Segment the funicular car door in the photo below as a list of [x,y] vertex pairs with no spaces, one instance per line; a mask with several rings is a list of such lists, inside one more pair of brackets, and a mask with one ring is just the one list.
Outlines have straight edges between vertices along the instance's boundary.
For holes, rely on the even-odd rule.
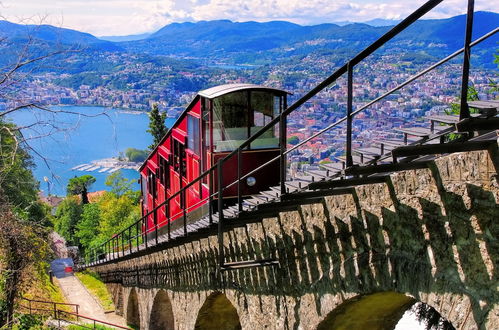
[[147,228],[143,228],[142,231],[149,233],[154,227],[154,212],[152,212],[156,206],[157,190],[157,183],[156,176],[157,166],[151,161],[148,162],[147,191],[147,202],[148,208],[146,209],[147,213],[151,212],[153,213],[149,214],[146,220],[147,222]]
[[157,205],[164,205],[159,208],[156,221],[158,228],[166,224],[167,218],[167,207],[164,203],[169,196],[170,170],[169,161],[171,153],[166,147],[160,146],[158,150],[159,175],[158,180]]
[[[186,168],[185,143],[181,141],[178,137],[183,135],[177,134],[173,134],[172,138],[173,162],[173,169],[172,173],[171,180],[172,195],[180,191],[185,184]],[[182,215],[183,203],[182,198],[182,194],[179,194],[173,198],[173,202],[170,203],[171,212],[169,213],[173,221],[178,218]],[[185,142],[185,136],[181,139]]]
[[[188,115],[187,122],[188,131],[186,155],[187,159],[187,182],[191,182],[197,179],[200,175],[201,163],[201,154],[200,121],[199,114],[192,113]],[[187,198],[187,205],[193,208],[188,210],[191,211],[196,208],[197,204],[201,198],[201,180],[199,184],[195,184],[189,188]]]

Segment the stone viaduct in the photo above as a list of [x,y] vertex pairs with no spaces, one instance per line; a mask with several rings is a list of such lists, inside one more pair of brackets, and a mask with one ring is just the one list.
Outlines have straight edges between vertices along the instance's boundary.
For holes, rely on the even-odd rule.
[[498,289],[499,227],[499,181],[498,177],[499,161],[497,145],[488,150],[453,154],[438,158],[428,168],[392,173],[384,183],[357,186],[348,194],[329,196],[284,210],[276,217],[229,231],[225,235],[226,258],[230,261],[272,258],[279,260],[279,265],[217,272],[217,238],[213,236],[138,258],[92,267],[107,283],[115,301],[117,311],[125,316],[128,322],[142,329],[392,329],[406,310],[415,302],[422,302],[434,308],[457,329],[499,329]]

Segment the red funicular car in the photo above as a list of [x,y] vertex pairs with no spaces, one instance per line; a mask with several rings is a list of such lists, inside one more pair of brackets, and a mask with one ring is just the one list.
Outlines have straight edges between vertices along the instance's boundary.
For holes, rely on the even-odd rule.
[[[147,214],[215,164],[269,122],[285,108],[287,93],[282,90],[250,84],[228,84],[207,89],[199,92],[140,168],[143,199],[142,206],[143,215]],[[207,200],[210,190],[215,193],[218,189],[216,171],[211,178],[207,176],[187,189],[184,202],[179,194],[168,203],[157,210],[156,220],[150,214],[147,226],[149,232],[153,231],[155,220],[161,234],[166,232],[165,225],[169,222],[172,230],[184,223],[176,220],[183,217],[183,210],[186,210],[188,223],[205,216],[211,206]],[[279,151],[278,131],[274,128],[267,131],[241,153],[241,173],[246,174],[278,155]],[[274,162],[246,178],[241,188],[243,196],[249,196],[279,183],[279,162]],[[237,180],[237,157],[233,157],[223,165],[223,182],[224,186]],[[230,204],[237,196],[237,184],[224,191],[224,202]]]

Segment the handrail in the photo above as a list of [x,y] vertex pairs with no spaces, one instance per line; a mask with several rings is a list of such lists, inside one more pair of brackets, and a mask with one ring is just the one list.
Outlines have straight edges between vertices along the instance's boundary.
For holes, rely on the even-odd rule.
[[[21,297],[21,299],[27,301],[29,306],[25,306],[21,304],[19,306],[28,310],[30,314],[31,315],[33,311],[40,311],[53,313],[54,318],[57,318],[57,311],[58,305],[65,306],[69,306],[74,307],[77,314],[78,314],[79,308],[79,304],[65,303],[50,301],[38,300]],[[41,304],[46,304],[51,305],[52,309],[37,308],[32,306],[32,303]]]
[[[476,45],[498,32],[499,28],[493,30],[472,42],[466,43],[464,47],[416,74],[394,88],[364,105],[354,111],[352,107],[351,87],[352,72],[354,66],[359,63],[443,1],[444,0],[430,0],[351,59],[315,87],[284,110],[267,124],[247,139],[237,148],[228,154],[207,170],[144,215],[136,222],[123,230],[97,248],[91,250],[96,257],[99,250],[105,252],[115,249],[121,239],[123,252],[123,243],[127,234],[131,253],[132,241],[136,238],[137,250],[140,250],[139,238],[142,237],[146,249],[148,245],[147,236],[150,231],[155,232],[157,244],[158,232],[157,213],[161,207],[166,207],[168,226],[168,235],[170,239],[170,220],[184,213],[184,235],[187,235],[186,212],[190,209],[207,200],[212,201],[216,196],[221,200],[223,191],[237,184],[240,185],[241,181],[276,160],[281,159],[281,172],[285,165],[285,156],[316,137],[346,121],[350,128],[354,116],[363,111],[372,105],[436,68],[452,59]],[[315,133],[298,144],[286,150],[285,145],[281,147],[281,153],[257,168],[243,175],[240,172],[240,156],[243,150],[269,129],[280,123],[280,138],[281,144],[286,141],[285,124],[287,116],[346,73],[349,73],[349,98],[347,115]],[[212,172],[217,171],[219,179],[222,174],[221,169],[223,164],[237,154],[238,159],[238,179],[222,187],[219,181],[219,190],[215,192],[210,191],[208,195],[194,205],[187,207],[175,214],[169,214],[169,205],[174,198],[180,198],[184,201],[187,190],[197,184],[201,184],[203,178],[208,177],[212,179]],[[347,166],[351,158],[351,130],[347,135]],[[218,213],[219,217],[219,231],[221,230],[223,219],[222,204],[219,203]],[[238,200],[239,210],[242,211],[242,199],[238,188]],[[148,227],[148,219],[153,214],[155,225]],[[285,176],[281,175],[281,192],[284,193],[284,186]],[[473,8],[473,0],[469,0],[471,4],[468,8],[468,16]],[[467,25],[466,36],[470,36],[471,26]],[[212,222],[211,207],[209,213],[210,224]],[[224,236],[219,234],[219,244]],[[132,238],[131,234],[134,228],[136,233]],[[468,73],[464,70],[463,75]],[[145,226],[145,231],[141,228]]]
[[[63,314],[68,314],[74,316],[76,316],[78,320],[79,318],[89,320],[93,322],[93,328],[90,329],[95,329],[96,327],[96,323],[107,325],[117,328],[122,329],[131,329],[128,327],[126,327],[105,321],[100,320],[86,316],[76,313],[69,312],[60,310],[58,310],[58,315],[62,313]],[[84,324],[79,323],[75,323],[76,325],[87,328]],[[64,320],[67,322],[74,323],[68,320]]]
[[52,301],[36,300],[23,297],[20,298],[23,300],[24,300],[32,302],[40,303],[53,304],[60,305],[75,306],[79,306],[79,304],[68,303],[64,303]]

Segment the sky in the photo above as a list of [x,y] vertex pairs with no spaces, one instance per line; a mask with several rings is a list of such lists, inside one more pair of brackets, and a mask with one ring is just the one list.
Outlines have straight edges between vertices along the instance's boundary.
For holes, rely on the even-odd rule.
[[[165,25],[175,22],[226,19],[239,22],[248,21],[261,21],[284,20],[303,25],[349,21],[354,22],[362,22],[377,18],[390,19],[402,19],[424,3],[424,0],[260,0],[0,0],[0,16],[12,22],[37,24],[41,22],[61,27],[70,28],[100,36],[116,36],[154,32]],[[467,0],[444,0],[427,18],[444,18],[465,13]],[[475,9],[498,12],[499,6],[495,0],[476,0]]]

